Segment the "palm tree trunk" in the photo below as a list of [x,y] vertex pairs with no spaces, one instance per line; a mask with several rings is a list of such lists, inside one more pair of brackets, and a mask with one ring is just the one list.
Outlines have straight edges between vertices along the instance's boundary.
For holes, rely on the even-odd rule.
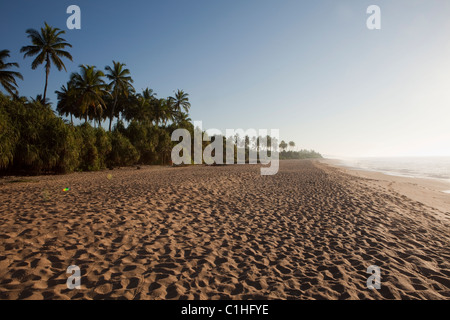
[[73,127],[73,114],[72,113],[70,114],[71,118],[71,124]]
[[109,131],[110,133],[111,131],[112,122],[114,115],[114,113],[117,102],[117,97],[116,95],[114,102],[111,112],[110,116]]
[[44,91],[43,98],[43,104],[45,104],[46,100],[46,94],[48,82],[48,78],[50,70],[50,60],[48,55],[47,53],[46,62],[46,75]]
[[48,72],[46,72],[46,78],[44,90],[43,101],[45,105],[46,98],[46,94],[48,81]]

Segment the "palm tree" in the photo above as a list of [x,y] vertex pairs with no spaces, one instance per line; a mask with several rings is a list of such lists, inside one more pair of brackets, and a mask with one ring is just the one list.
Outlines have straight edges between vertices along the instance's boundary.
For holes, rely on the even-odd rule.
[[131,95],[128,100],[130,100],[127,106],[123,111],[124,118],[128,121],[136,120],[140,123],[145,122],[152,123],[154,118],[153,113],[154,106],[153,105],[157,99],[155,97],[156,95],[152,89],[146,88],[143,92],[135,95]]
[[191,105],[188,98],[189,94],[186,93],[182,90],[177,90],[177,91],[174,98],[170,97],[172,100],[173,98],[175,112],[176,111],[181,112],[181,109],[184,109],[185,112],[188,113],[191,106]]
[[281,150],[285,151],[288,145],[283,139],[279,145],[280,149],[283,149]]
[[91,114],[91,108],[94,115],[100,123],[101,118],[100,117],[105,107],[105,103],[102,97],[108,94],[107,90],[107,86],[102,78],[104,77],[104,73],[100,70],[95,69],[95,66],[84,65],[80,65],[80,73],[73,73],[71,76],[71,81],[76,89],[77,101],[77,106],[79,107],[81,114],[84,114],[86,123],[87,121],[88,114]]
[[142,94],[140,94],[144,99],[148,100],[152,100],[157,95],[153,90],[153,89],[147,87],[147,88],[143,90]]
[[[121,118],[124,118],[126,113],[129,109],[133,109],[137,102],[137,96],[134,88],[133,87],[129,87],[124,94],[120,95],[117,101],[117,105],[115,109],[114,115],[118,117],[118,121],[121,121]],[[110,102],[109,106],[112,107],[114,98],[110,95]],[[111,113],[111,108],[107,109],[109,110],[108,115]]]
[[15,77],[23,80],[23,76],[19,72],[6,70],[7,69],[13,67],[19,67],[18,63],[6,63],[5,60],[6,58],[10,57],[9,50],[2,50],[0,53],[0,83],[2,86],[11,96],[16,97],[18,96],[17,85]]
[[168,120],[172,120],[173,118],[173,100],[170,96],[168,99],[154,99],[152,102],[152,109],[151,113],[154,121],[157,127],[161,123],[166,124]]
[[50,106],[51,104],[49,99],[47,98],[44,100],[41,94],[37,94],[36,98],[29,97],[31,98],[31,103],[36,104],[40,104],[44,106]]
[[71,124],[73,125],[73,116],[78,117],[82,116],[76,103],[77,99],[76,94],[76,89],[73,83],[69,81],[66,86],[63,85],[59,91],[55,91],[58,101],[56,110],[60,116],[66,116],[70,115]]
[[175,124],[180,128],[185,128],[192,125],[192,120],[187,113],[180,111],[182,112],[176,112],[173,119]]
[[294,141],[290,141],[289,144],[289,146],[292,150],[295,146],[295,142]]
[[250,140],[252,145],[252,149],[256,150],[257,148],[257,138],[256,136],[252,136]]
[[153,120],[153,104],[156,99],[156,94],[151,88],[145,88],[142,93],[136,95],[136,99],[135,104],[126,110],[125,114],[125,118],[129,121],[135,118],[139,122],[148,121],[151,123]]
[[109,117],[110,121],[109,126],[109,131],[111,131],[112,120],[114,116],[117,103],[119,96],[123,95],[128,99],[128,94],[132,86],[133,80],[130,76],[130,72],[128,68],[127,70],[124,63],[113,61],[113,67],[108,66],[104,67],[107,72],[106,77],[111,81],[109,85],[112,90],[111,94],[114,100],[110,113]]
[[163,123],[166,124],[169,120],[174,122],[177,111],[177,107],[175,103],[175,98],[171,97],[166,98],[168,99],[163,99],[163,108],[164,116],[163,115],[164,120]]
[[272,145],[272,137],[268,135],[266,137],[266,143],[267,149],[269,152],[270,153],[271,153]]
[[73,47],[64,39],[60,37],[66,32],[58,28],[54,28],[45,23],[45,27],[41,28],[39,33],[36,29],[28,29],[26,32],[31,40],[32,45],[22,47],[20,52],[25,53],[23,58],[38,55],[32,62],[32,69],[34,70],[41,64],[45,63],[45,69],[46,75],[43,99],[45,102],[49,75],[52,62],[60,72],[63,68],[67,72],[66,67],[60,58],[66,58],[72,61],[72,57],[70,53],[64,51],[65,47]]
[[260,151],[260,150],[264,148],[264,144],[262,136],[258,136],[257,138],[256,136],[256,144],[258,155]]

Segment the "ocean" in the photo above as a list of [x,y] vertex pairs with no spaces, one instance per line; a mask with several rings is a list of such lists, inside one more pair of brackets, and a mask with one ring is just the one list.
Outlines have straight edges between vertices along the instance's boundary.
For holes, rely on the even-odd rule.
[[[389,175],[419,178],[423,178],[436,179],[450,183],[450,157],[399,157],[397,158],[346,158],[334,159],[338,160],[340,165],[355,169],[380,172]],[[448,189],[447,193],[450,193]]]

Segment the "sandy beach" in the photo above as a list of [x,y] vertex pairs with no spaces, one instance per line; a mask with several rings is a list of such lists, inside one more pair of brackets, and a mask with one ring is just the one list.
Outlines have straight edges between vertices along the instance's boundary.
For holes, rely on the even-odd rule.
[[[373,174],[369,176],[316,161],[281,161],[279,174],[272,176],[261,176],[259,166],[185,167],[158,167],[126,168],[89,173],[0,179],[0,299],[327,299],[450,299],[450,195],[410,180]],[[65,284],[69,276],[65,271],[69,265],[78,265],[82,272],[81,289],[69,290]],[[372,265],[381,267],[381,290],[370,290],[366,288],[367,268]]]

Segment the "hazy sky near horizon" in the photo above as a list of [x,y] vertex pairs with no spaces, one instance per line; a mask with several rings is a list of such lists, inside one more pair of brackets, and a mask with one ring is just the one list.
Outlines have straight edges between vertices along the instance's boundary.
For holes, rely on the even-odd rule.
[[[176,88],[189,92],[192,104],[191,119],[203,122],[203,128],[280,129],[280,138],[295,141],[300,148],[314,149],[326,155],[347,156],[450,156],[450,2],[439,0],[304,1],[294,0],[236,0],[92,1],[31,1],[17,0],[0,3],[0,49],[10,49],[10,62],[18,62],[25,79],[19,82],[21,95],[34,97],[44,90],[44,69],[31,70],[31,58],[24,59],[19,48],[29,43],[24,30],[30,28],[39,29],[45,21],[66,31],[65,37],[73,46],[74,62],[66,61],[67,73],[51,70],[48,90],[52,103],[56,105],[55,91],[68,81],[71,72],[77,71],[80,64],[88,64],[103,68],[113,60],[125,62],[132,73],[137,91],[150,86],[162,97],[170,96]],[[66,30],[66,9],[71,4],[79,5],[82,13],[81,30]],[[367,30],[367,7],[374,4],[381,7],[381,30]]]

